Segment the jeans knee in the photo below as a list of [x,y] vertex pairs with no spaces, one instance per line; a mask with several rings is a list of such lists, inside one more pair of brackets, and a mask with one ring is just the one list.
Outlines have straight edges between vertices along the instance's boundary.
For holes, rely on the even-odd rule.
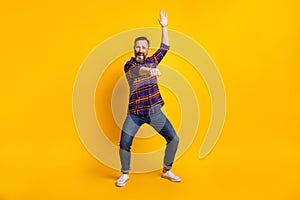
[[132,146],[127,143],[121,141],[119,147],[120,145],[120,149],[130,152],[131,147]]
[[171,142],[177,144],[178,144],[180,139],[179,138],[177,135],[175,135],[172,140]]

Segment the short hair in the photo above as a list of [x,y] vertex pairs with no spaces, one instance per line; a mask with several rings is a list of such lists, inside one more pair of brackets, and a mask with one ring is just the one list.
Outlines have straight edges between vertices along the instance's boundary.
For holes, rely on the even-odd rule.
[[147,37],[143,36],[139,36],[141,37],[137,37],[134,42],[134,48],[136,43],[136,42],[142,40],[146,40],[148,44],[148,47],[150,47],[150,42]]

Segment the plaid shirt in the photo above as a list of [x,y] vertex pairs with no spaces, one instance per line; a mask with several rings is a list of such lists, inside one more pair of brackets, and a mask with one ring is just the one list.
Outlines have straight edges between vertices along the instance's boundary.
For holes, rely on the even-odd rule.
[[143,75],[139,75],[139,71],[141,67],[156,68],[169,49],[169,46],[162,43],[160,47],[152,56],[147,58],[143,63],[138,63],[133,57],[125,64],[124,69],[126,76],[130,89],[130,93],[128,111],[129,113],[137,115],[146,115],[157,111],[165,104],[160,94],[157,82],[157,76],[150,76],[149,74]]

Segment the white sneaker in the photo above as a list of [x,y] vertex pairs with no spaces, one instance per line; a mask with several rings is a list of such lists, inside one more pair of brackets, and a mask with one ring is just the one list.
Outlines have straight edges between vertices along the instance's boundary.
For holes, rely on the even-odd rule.
[[126,182],[130,179],[129,178],[128,174],[125,174],[123,173],[116,182],[116,186],[121,187],[125,186]]
[[171,181],[176,182],[181,182],[181,178],[177,176],[170,170],[164,173],[162,173],[161,177],[164,178],[165,178]]

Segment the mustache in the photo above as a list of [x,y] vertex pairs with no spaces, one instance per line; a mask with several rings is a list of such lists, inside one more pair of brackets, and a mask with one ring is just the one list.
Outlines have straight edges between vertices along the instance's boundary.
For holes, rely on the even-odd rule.
[[141,55],[145,57],[145,54],[141,52],[136,52],[135,54],[136,56],[140,56]]

